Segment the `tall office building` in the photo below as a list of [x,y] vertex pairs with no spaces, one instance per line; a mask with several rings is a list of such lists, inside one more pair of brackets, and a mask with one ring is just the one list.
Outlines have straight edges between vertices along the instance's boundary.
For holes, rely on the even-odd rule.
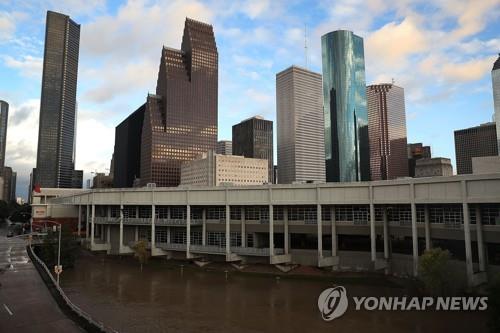
[[141,140],[144,116],[146,106],[144,104],[118,125],[115,129],[115,140],[113,158],[113,187],[121,188],[132,187],[135,179],[140,178],[141,146]]
[[497,130],[494,122],[484,124],[461,130],[454,131],[457,174],[468,174],[472,173],[472,157],[480,157],[498,155],[498,151]]
[[[495,62],[493,66],[491,76],[492,74],[492,83],[494,103],[494,112],[496,124],[497,146],[500,147],[500,53],[499,56]],[[500,154],[500,148],[499,150],[499,156]]]
[[47,11],[42,83],[40,109],[39,129],[37,159],[35,175],[35,183],[42,187],[59,188],[69,188],[73,186],[75,148],[76,100],[79,48],[80,25],[71,20],[69,16],[55,12]]
[[325,182],[325,153],[322,86],[322,78],[320,74],[296,66],[292,66],[276,75],[277,137],[277,153],[279,173],[278,183],[283,184],[310,181]]
[[13,171],[11,167],[7,166],[3,168],[2,175],[3,181],[2,196],[3,200],[8,202],[14,200],[15,200],[15,191],[17,174]]
[[251,158],[266,159],[268,162],[269,183],[273,183],[273,125],[272,121],[266,120],[259,116],[256,116],[245,120],[233,126],[232,131],[233,155],[237,155]]
[[407,139],[404,94],[404,89],[393,84],[379,84],[367,86],[366,91],[369,123],[368,127],[370,150],[370,180],[381,180],[394,179],[408,176]]
[[232,141],[228,140],[221,140],[217,142],[216,153],[216,154],[227,155],[232,155]]
[[344,182],[369,180],[370,170],[368,132],[368,118],[366,104],[365,72],[363,39],[349,31],[339,30],[328,33],[322,36],[323,89],[324,106],[326,182]]
[[425,158],[426,159],[431,158],[431,146],[425,146],[421,143],[411,143],[407,145],[407,149],[408,167],[410,177],[415,177],[415,173],[416,165],[417,160]]
[[2,169],[3,170],[5,163],[6,145],[7,133],[8,117],[9,105],[6,101],[0,100],[0,173]]

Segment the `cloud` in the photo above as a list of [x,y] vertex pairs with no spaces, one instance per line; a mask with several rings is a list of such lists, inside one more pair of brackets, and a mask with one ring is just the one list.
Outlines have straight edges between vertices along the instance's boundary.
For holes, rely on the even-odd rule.
[[5,12],[0,12],[0,42],[8,40],[13,36],[16,28],[15,23],[13,18],[9,13]]
[[6,66],[11,68],[18,69],[22,76],[30,78],[41,78],[42,71],[43,67],[43,58],[34,57],[29,55],[25,55],[20,57],[20,59],[16,59],[11,56],[4,56],[4,62]]
[[250,0],[245,2],[242,6],[242,10],[246,15],[252,19],[254,19],[267,12],[268,12],[270,5],[270,1],[268,0]]

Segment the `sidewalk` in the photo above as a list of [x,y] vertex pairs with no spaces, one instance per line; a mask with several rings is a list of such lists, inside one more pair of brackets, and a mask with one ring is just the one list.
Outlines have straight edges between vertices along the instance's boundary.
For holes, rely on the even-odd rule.
[[0,332],[85,332],[79,327],[61,311],[27,255],[24,241],[16,238],[7,238],[0,235],[0,268],[3,272],[0,276]]

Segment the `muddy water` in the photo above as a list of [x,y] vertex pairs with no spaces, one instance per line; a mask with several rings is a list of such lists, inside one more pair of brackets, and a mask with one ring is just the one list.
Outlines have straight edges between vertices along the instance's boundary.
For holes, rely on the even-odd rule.
[[[317,307],[317,299],[322,290],[331,286],[335,282],[303,279],[281,279],[277,281],[274,277],[236,274],[229,273],[227,281],[224,272],[207,272],[202,270],[182,269],[178,266],[169,266],[161,262],[148,264],[142,273],[137,263],[129,260],[87,257],[79,260],[75,269],[65,271],[61,277],[62,286],[72,300],[95,318],[121,332],[338,332],[485,332],[485,313],[459,312],[417,312],[355,311],[353,303],[343,316],[330,322],[323,321]],[[390,287],[345,285],[349,296],[361,296],[404,295],[406,290]]]

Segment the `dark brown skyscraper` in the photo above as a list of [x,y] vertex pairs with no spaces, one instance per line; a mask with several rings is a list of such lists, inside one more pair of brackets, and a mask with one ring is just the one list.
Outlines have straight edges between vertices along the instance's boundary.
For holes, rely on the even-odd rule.
[[411,143],[407,145],[408,164],[409,174],[410,177],[415,177],[416,161],[423,158],[427,159],[431,159],[431,146],[425,146],[421,143]]
[[368,126],[370,150],[370,168],[371,180],[385,180],[408,176],[407,145],[406,122],[405,112],[404,93],[403,88],[390,84],[369,85],[366,90],[368,115]]
[[456,130],[454,133],[455,139],[455,149],[457,174],[468,174],[472,173],[472,157],[481,157],[498,155],[498,148],[496,130],[496,124],[493,122],[478,126],[460,130]]
[[177,186],[180,182],[180,166],[183,161],[192,160],[198,155],[211,149],[215,149],[217,142],[217,109],[218,87],[218,54],[212,26],[204,23],[186,18],[181,50],[163,47],[158,76],[156,94],[147,96],[141,141],[140,184],[154,183],[158,186]]
[[76,103],[77,81],[79,50],[80,25],[71,20],[69,16],[55,12],[47,11],[41,97],[38,145],[35,175],[35,183],[42,187],[61,188],[71,188],[75,183],[74,157],[76,114]]
[[273,183],[273,122],[262,118],[263,117],[256,116],[243,121],[238,124],[232,126],[233,155],[244,156],[243,157],[264,159],[268,160],[269,183]]

